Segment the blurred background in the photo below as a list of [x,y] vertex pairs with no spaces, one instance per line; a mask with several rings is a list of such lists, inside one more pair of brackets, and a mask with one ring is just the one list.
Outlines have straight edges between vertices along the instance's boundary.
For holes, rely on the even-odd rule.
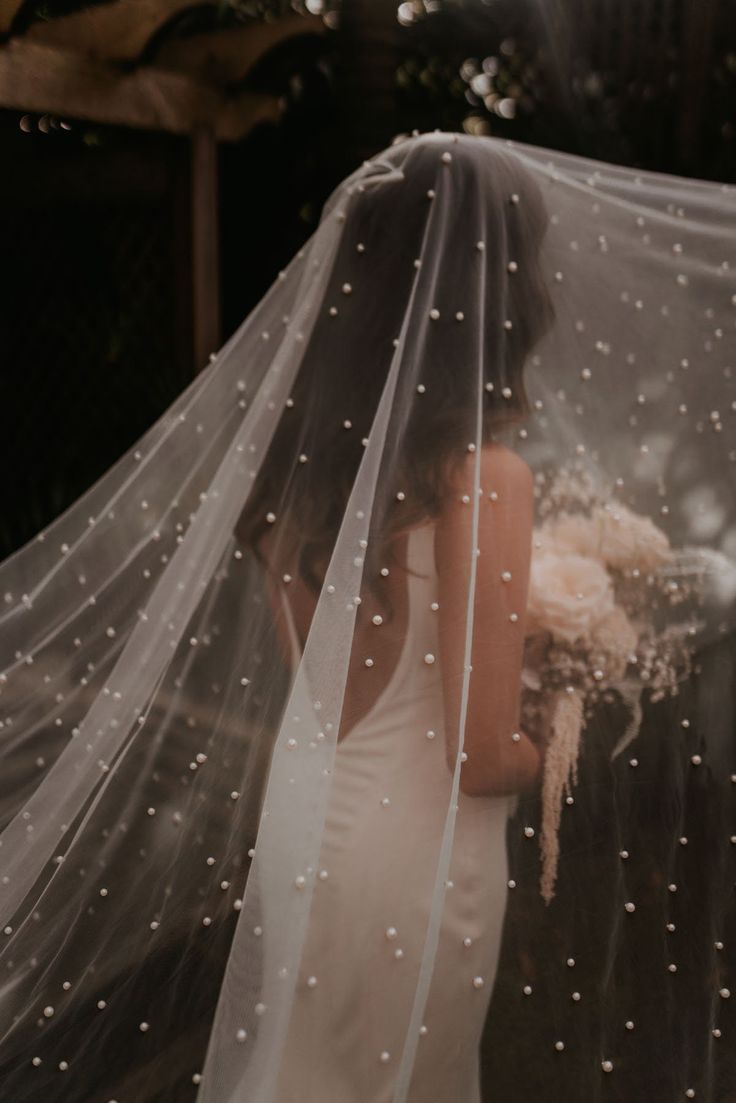
[[[77,498],[158,418],[234,330],[318,223],[323,202],[341,178],[400,134],[434,128],[500,136],[642,168],[736,182],[736,0],[188,0],[0,0],[0,262],[3,271],[1,408],[5,499],[0,522],[0,559],[22,545]],[[647,929],[620,942],[621,972],[635,979],[663,953],[666,871],[676,866],[692,893],[677,903],[695,945],[710,946],[714,933],[707,928],[725,884],[732,902],[732,867],[718,848],[727,835],[708,772],[692,772],[683,811],[664,806],[681,783],[665,772],[681,768],[667,741],[682,717],[705,707],[698,697],[736,668],[736,639],[701,661],[712,674],[645,715],[642,738],[650,740],[652,770],[616,788],[602,756],[588,759],[580,788],[589,801],[579,813],[599,830],[587,871],[580,855],[575,868],[591,891],[589,907],[574,909],[575,891],[544,915],[536,890],[536,860],[517,831],[509,859],[522,876],[509,907],[503,952],[507,955],[494,996],[482,1068],[494,1100],[566,1102],[571,1075],[540,1036],[538,1061],[506,1059],[520,1037],[534,1044],[516,978],[533,983],[538,1015],[559,1037],[627,1019],[629,991],[599,982],[613,964],[600,917],[618,880],[617,823],[626,822],[639,862],[630,889],[655,918]],[[671,1103],[684,1067],[703,1058],[692,1038],[705,1016],[704,966],[693,951],[673,997],[668,972],[637,994],[637,1043],[649,1059],[634,1081],[620,1071],[605,1088],[610,1103]],[[200,1066],[220,976],[213,970],[211,988],[187,993],[186,1020],[170,1073],[182,1083],[161,1089],[161,1103],[192,1100],[191,1070]],[[574,979],[583,991],[597,993],[580,1013],[557,1002],[570,944],[583,948]],[[711,1100],[736,1103],[736,1049],[723,1042]],[[733,729],[736,705],[714,693],[710,725],[717,734]],[[151,984],[170,985],[178,970],[177,946],[169,957],[151,963]],[[691,843],[673,858],[666,830],[678,813]],[[725,1035],[736,1025],[736,1000],[720,1012]],[[562,848],[574,848],[575,820],[563,829]],[[139,1063],[134,1075],[149,1077],[152,1070]],[[525,942],[529,930],[539,931],[536,946]]]
[[0,0],[0,228],[5,291],[0,298],[3,341],[2,408],[6,495],[0,530],[0,559],[20,546],[71,503],[151,425],[235,328],[317,224],[322,204],[338,180],[401,133],[436,128],[497,135],[621,163],[723,181],[736,181],[736,0],[331,0],[112,0],[82,4],[76,0]]

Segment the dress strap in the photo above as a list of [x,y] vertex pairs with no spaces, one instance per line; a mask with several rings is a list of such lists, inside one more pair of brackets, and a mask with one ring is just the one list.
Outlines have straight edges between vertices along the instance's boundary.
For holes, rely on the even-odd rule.
[[291,659],[292,669],[296,670],[301,660],[302,650],[292,611],[290,602],[283,586],[279,586],[279,594],[289,637],[291,648]]
[[[434,522],[427,522],[410,530],[407,542],[407,565],[409,569],[424,578],[435,572],[434,543],[435,526]],[[408,580],[412,580],[411,574]]]

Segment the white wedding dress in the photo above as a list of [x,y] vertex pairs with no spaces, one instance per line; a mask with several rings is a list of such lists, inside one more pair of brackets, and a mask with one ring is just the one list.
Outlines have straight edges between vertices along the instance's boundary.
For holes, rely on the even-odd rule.
[[[425,664],[425,653],[437,653],[437,614],[430,606],[438,598],[434,558],[434,523],[410,531],[407,548],[409,611],[404,649],[389,682],[372,709],[337,747],[318,878],[274,1103],[391,1103],[423,950],[436,864],[415,860],[422,845],[438,854],[452,779],[445,760],[442,691],[439,664]],[[437,954],[407,1099],[412,1103],[480,1103],[479,1044],[496,972],[507,894],[506,824],[516,797],[471,797],[461,793],[449,881]],[[300,654],[293,618],[286,608],[295,662]]]

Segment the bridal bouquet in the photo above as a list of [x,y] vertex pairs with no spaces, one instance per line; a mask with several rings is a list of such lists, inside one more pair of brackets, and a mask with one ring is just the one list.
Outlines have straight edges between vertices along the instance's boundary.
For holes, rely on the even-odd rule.
[[677,692],[678,684],[690,673],[693,641],[698,628],[697,611],[707,574],[719,565],[708,562],[715,554],[695,549],[673,549],[664,533],[647,517],[635,513],[612,497],[602,497],[562,475],[552,486],[542,505],[542,520],[535,533],[530,582],[523,689],[522,720],[529,733],[540,732],[547,746],[543,781],[540,843],[542,856],[541,892],[547,904],[553,899],[559,852],[558,834],[563,801],[577,781],[577,762],[586,719],[600,702],[622,703],[629,720],[610,757],[614,758],[638,735],[645,692],[652,701]]

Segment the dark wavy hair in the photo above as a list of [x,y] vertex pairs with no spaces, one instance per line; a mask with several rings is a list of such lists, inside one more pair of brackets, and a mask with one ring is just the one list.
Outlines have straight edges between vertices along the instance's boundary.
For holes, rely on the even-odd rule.
[[[391,148],[404,174],[399,180],[353,189],[322,312],[310,337],[290,399],[278,425],[236,531],[258,553],[259,542],[269,528],[268,512],[286,519],[298,535],[300,575],[318,592],[374,420],[410,295],[427,222],[427,195],[436,179],[439,151],[435,135]],[[483,324],[489,338],[484,352],[483,443],[490,442],[500,429],[525,418],[529,410],[522,372],[529,353],[552,323],[553,310],[538,256],[549,218],[536,182],[516,157],[488,141],[488,158],[468,157],[468,170],[460,174],[458,201],[450,213],[453,225],[444,229],[449,251],[463,248],[463,201],[486,204],[488,229],[500,239],[486,241],[483,262],[486,266]],[[398,534],[439,512],[456,463],[466,458],[469,441],[477,439],[478,365],[457,362],[457,324],[454,309],[434,325],[420,363],[402,366],[394,404],[401,423],[390,425],[380,478],[386,490],[376,497],[365,573],[371,586],[371,566],[393,560],[391,545]],[[461,305],[464,290],[461,277],[449,277],[443,294]],[[459,137],[452,154],[462,159],[464,143],[488,140]],[[329,314],[330,303],[339,305],[339,320]],[[432,401],[422,401],[417,386],[422,385]],[[352,281],[349,296],[341,291],[346,280]],[[508,257],[514,258],[513,275],[506,269]]]

